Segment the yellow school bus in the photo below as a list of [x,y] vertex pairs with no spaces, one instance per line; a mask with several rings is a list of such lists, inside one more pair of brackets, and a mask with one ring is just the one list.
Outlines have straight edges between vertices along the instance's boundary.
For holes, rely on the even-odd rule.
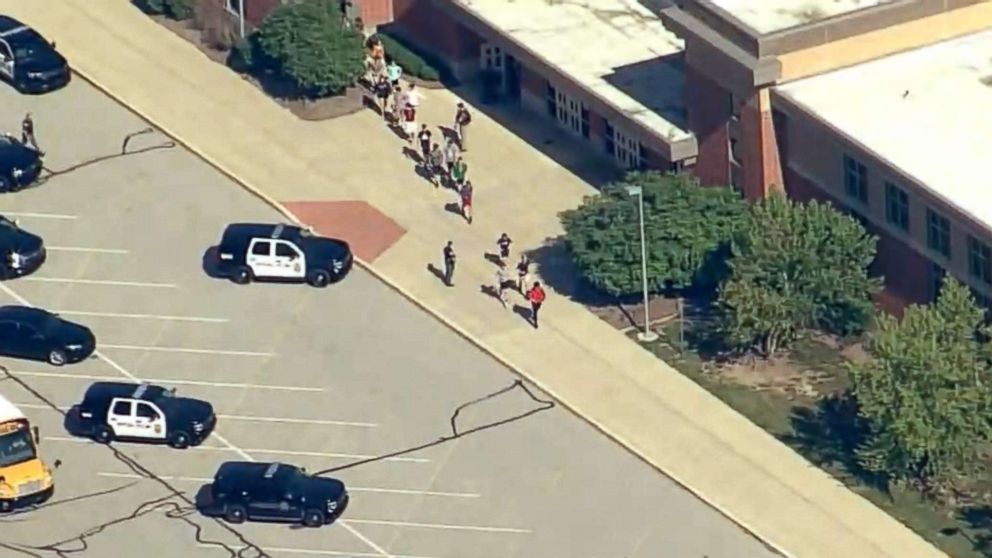
[[39,503],[48,499],[53,493],[54,489],[52,473],[49,467],[38,457],[38,430],[32,427],[28,419],[17,407],[0,394],[0,512],[8,512],[19,506]]

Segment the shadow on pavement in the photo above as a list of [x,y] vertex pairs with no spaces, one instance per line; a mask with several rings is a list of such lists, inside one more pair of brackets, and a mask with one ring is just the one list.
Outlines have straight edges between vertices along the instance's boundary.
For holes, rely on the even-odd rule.
[[439,280],[443,283],[444,281],[444,274],[442,270],[436,267],[432,262],[427,265],[427,270],[435,276]]
[[584,279],[569,255],[563,237],[548,238],[540,247],[525,252],[535,268],[531,270],[537,273],[544,283],[560,295],[568,297],[572,301],[588,306],[608,306],[615,307],[619,301],[615,298],[597,289]]

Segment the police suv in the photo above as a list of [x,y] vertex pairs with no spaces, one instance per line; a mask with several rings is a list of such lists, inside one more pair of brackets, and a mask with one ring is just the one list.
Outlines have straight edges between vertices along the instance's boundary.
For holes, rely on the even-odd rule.
[[0,280],[7,279],[29,274],[38,269],[44,262],[47,256],[42,238],[20,228],[17,220],[10,220],[0,214]]
[[115,382],[98,382],[91,385],[86,391],[82,402],[73,408],[74,433],[91,437],[102,444],[118,440],[165,443],[175,448],[182,449],[201,443],[209,434],[217,423],[212,404],[196,399],[175,397],[175,391],[146,383],[138,384]]
[[24,93],[39,93],[60,88],[69,83],[71,75],[66,59],[56,51],[54,43],[50,43],[34,30],[9,16],[0,16],[0,77],[12,83],[17,90]]
[[0,192],[14,192],[29,185],[37,180],[43,169],[43,163],[41,153],[26,146],[9,134],[0,134]]
[[332,522],[343,513],[349,499],[345,485],[339,480],[308,475],[305,470],[295,466],[279,463],[227,462],[222,464],[216,473],[212,483],[198,496],[198,508],[202,514],[213,517],[222,517],[230,523],[241,523],[246,520],[276,521],[298,523],[311,527],[318,527]]
[[320,237],[299,226],[240,223],[229,225],[224,232],[219,246],[217,267],[220,274],[228,277],[237,284],[246,284],[253,280],[263,279],[279,281],[305,281],[314,287],[324,287],[343,278],[351,269],[353,258],[349,245],[343,240]]

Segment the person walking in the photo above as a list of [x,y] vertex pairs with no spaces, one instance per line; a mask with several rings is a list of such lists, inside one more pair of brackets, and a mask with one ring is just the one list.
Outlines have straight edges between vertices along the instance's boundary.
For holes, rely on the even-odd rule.
[[416,109],[420,106],[423,96],[417,88],[415,83],[410,83],[407,93],[407,98],[406,103],[412,106]]
[[456,255],[454,250],[452,241],[449,240],[443,250],[444,272],[444,281],[447,287],[453,286],[453,282],[452,282],[455,269],[456,259]]
[[504,268],[502,267],[497,267],[496,274],[496,279],[495,290],[497,297],[505,309],[507,307],[506,286],[509,281],[509,277]]
[[422,158],[425,167],[427,167],[427,160],[431,150],[431,138],[432,134],[427,124],[423,124],[417,134],[417,140],[418,140]]
[[450,184],[460,193],[462,185],[466,179],[467,173],[467,164],[460,155],[455,161],[451,168],[450,175]]
[[454,130],[458,140],[461,151],[467,151],[467,128],[471,121],[471,115],[463,103],[458,102],[454,122]]
[[45,154],[39,147],[35,137],[34,129],[34,125],[31,113],[27,113],[22,121],[22,132],[21,143],[26,146],[30,143],[34,150],[42,154]]
[[380,76],[374,88],[374,92],[384,120],[388,120],[389,112],[388,104],[390,96],[392,92],[392,87],[385,76]]
[[545,293],[539,282],[535,282],[530,290],[526,293],[526,299],[530,302],[532,311],[531,314],[532,325],[536,330],[538,327],[538,313],[546,297]]
[[520,259],[516,267],[518,278],[518,291],[522,294],[524,293],[524,289],[528,279],[529,273],[530,263],[526,255],[527,254],[521,254]]
[[454,139],[450,137],[447,137],[444,149],[445,162],[447,174],[450,178],[452,174],[452,168],[460,155],[460,151],[458,145]]
[[427,157],[426,167],[428,172],[430,181],[438,188],[440,184],[444,170],[444,155],[442,150],[438,143],[434,143],[433,147]]
[[408,144],[413,145],[414,139],[417,133],[416,122],[416,112],[413,106],[407,104],[402,110],[402,122],[404,135]]
[[393,112],[395,121],[402,127],[402,111],[406,105],[406,94],[401,84],[396,84],[393,89]]
[[499,252],[500,263],[502,267],[506,267],[506,263],[510,256],[510,245],[512,244],[512,240],[505,231],[497,240],[497,245]]
[[385,74],[390,84],[394,87],[399,86],[400,82],[400,78],[402,75],[402,69],[396,62],[393,58],[385,68]]
[[472,210],[473,188],[471,182],[466,180],[460,191],[461,207],[462,215],[470,225],[473,219]]

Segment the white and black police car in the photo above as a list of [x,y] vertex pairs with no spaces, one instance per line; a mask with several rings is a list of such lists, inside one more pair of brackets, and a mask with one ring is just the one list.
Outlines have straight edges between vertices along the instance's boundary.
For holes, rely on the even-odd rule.
[[255,280],[290,281],[306,282],[315,287],[324,287],[343,278],[350,270],[353,264],[353,256],[348,243],[342,240],[316,236],[310,230],[292,225],[239,223],[227,226],[217,251],[217,272],[239,284],[245,284]]
[[184,449],[192,445],[197,445],[206,439],[216,424],[216,417],[211,403],[195,399],[176,397],[175,392],[156,385],[118,382],[95,382],[87,389],[82,402],[73,407],[70,417],[73,421],[72,433],[84,436],[88,436],[101,443],[109,443],[115,440],[166,443],[174,448]]
[[61,88],[70,82],[71,74],[67,61],[56,49],[54,43],[48,41],[33,29],[10,17],[0,15],[0,78],[10,82],[21,93],[41,93]]
[[220,466],[211,483],[198,496],[197,506],[202,514],[212,517],[222,517],[230,523],[241,523],[247,520],[298,523],[310,527],[318,527],[332,522],[342,514],[348,503],[349,496],[344,484],[340,480],[309,475],[304,469],[295,466],[279,463],[239,462],[226,462]]

